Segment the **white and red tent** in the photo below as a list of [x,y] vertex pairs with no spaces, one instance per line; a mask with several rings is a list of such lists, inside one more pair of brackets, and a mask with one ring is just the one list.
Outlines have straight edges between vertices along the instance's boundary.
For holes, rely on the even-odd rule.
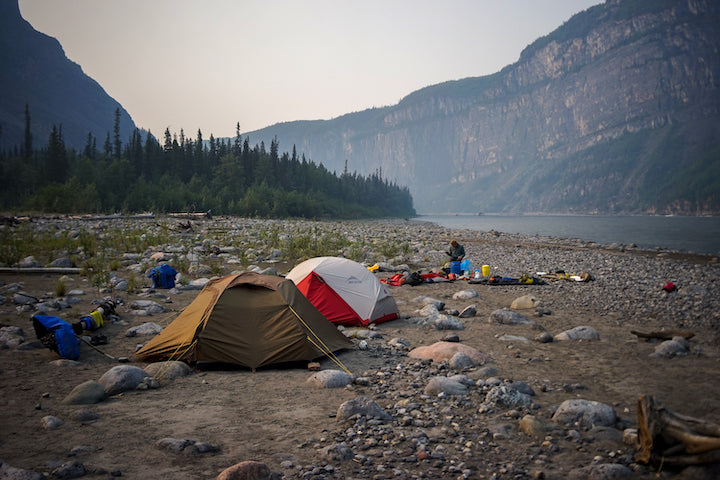
[[374,274],[358,263],[344,258],[334,257],[316,257],[303,262],[292,269],[286,277],[294,282],[297,287],[324,316],[332,323],[350,326],[366,326],[372,323],[379,323],[398,318],[398,309],[394,299],[386,286],[378,281]]

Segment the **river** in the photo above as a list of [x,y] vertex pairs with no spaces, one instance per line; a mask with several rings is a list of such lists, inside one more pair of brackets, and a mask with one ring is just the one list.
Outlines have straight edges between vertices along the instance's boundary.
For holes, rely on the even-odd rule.
[[555,215],[526,215],[510,216],[489,214],[485,215],[448,215],[419,215],[415,220],[428,221],[447,228],[486,231],[493,230],[506,233],[574,238],[605,244],[615,243],[628,245],[634,244],[641,248],[652,249],[657,248],[704,254],[720,254],[720,217],[651,216]]

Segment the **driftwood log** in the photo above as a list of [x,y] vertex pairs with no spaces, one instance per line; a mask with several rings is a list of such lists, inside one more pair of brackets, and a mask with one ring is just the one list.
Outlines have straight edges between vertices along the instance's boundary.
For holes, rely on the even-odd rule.
[[80,274],[82,270],[81,268],[69,267],[29,267],[25,268],[19,267],[0,267],[0,273],[17,274]]
[[638,400],[638,432],[639,450],[636,460],[641,463],[647,464],[673,466],[680,467],[720,462],[720,425],[669,411],[660,405],[654,397],[643,395]]
[[679,330],[673,329],[667,330],[653,331],[646,333],[635,331],[630,332],[640,338],[643,338],[648,340],[653,339],[668,340],[672,340],[675,336],[679,336],[688,339],[694,337],[694,333],[690,331],[684,330]]
[[210,211],[205,212],[180,212],[168,213],[167,215],[172,218],[193,219],[211,219],[212,215]]

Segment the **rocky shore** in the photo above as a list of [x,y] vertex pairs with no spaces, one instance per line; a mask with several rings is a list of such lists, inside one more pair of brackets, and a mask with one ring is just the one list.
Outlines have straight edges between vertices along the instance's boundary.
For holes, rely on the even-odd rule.
[[[720,294],[718,257],[666,251],[642,251],[631,245],[601,245],[579,240],[448,229],[427,223],[403,220],[356,222],[275,221],[233,218],[57,218],[6,223],[0,231],[4,246],[0,279],[0,382],[1,400],[0,472],[7,478],[261,478],[264,474],[287,478],[618,478],[657,478],[714,478],[716,467],[660,467],[636,461],[637,397],[651,394],[672,410],[717,423],[720,418]],[[356,347],[338,356],[352,374],[325,384],[304,367],[246,371],[184,371],[171,379],[158,377],[156,365],[122,364],[140,377],[132,389],[113,390],[106,384],[94,403],[79,404],[66,401],[79,385],[101,379],[188,305],[209,278],[245,269],[281,275],[308,256],[341,255],[378,268],[377,276],[385,278],[400,272],[438,270],[446,260],[445,250],[451,237],[463,243],[474,269],[489,264],[493,276],[517,278],[545,273],[589,274],[590,282],[547,278],[543,285],[498,285],[461,281],[391,287],[402,317],[367,330],[345,329]],[[35,339],[30,317],[38,312],[75,321],[109,298],[118,303],[116,313],[102,330],[108,342],[96,350],[82,343],[79,362],[62,361]],[[146,272],[159,263],[173,264],[181,273],[173,290],[152,289]],[[636,332],[689,331],[689,338],[648,341]],[[339,373],[337,365],[320,359],[321,372]],[[472,350],[457,353],[457,344]],[[675,290],[662,289],[671,281]]]

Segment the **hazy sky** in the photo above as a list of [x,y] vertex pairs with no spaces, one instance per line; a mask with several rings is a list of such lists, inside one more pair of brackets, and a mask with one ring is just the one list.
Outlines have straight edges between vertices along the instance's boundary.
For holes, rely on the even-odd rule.
[[516,61],[525,45],[549,33],[577,13],[602,0],[146,0],[19,0],[21,14],[35,29],[59,40],[68,58],[77,63],[129,112],[137,125],[161,137],[166,128],[194,136],[200,128],[205,138],[233,136],[238,121],[243,133],[284,121],[334,118],[346,113],[394,104],[416,89],[449,80],[491,74]]

